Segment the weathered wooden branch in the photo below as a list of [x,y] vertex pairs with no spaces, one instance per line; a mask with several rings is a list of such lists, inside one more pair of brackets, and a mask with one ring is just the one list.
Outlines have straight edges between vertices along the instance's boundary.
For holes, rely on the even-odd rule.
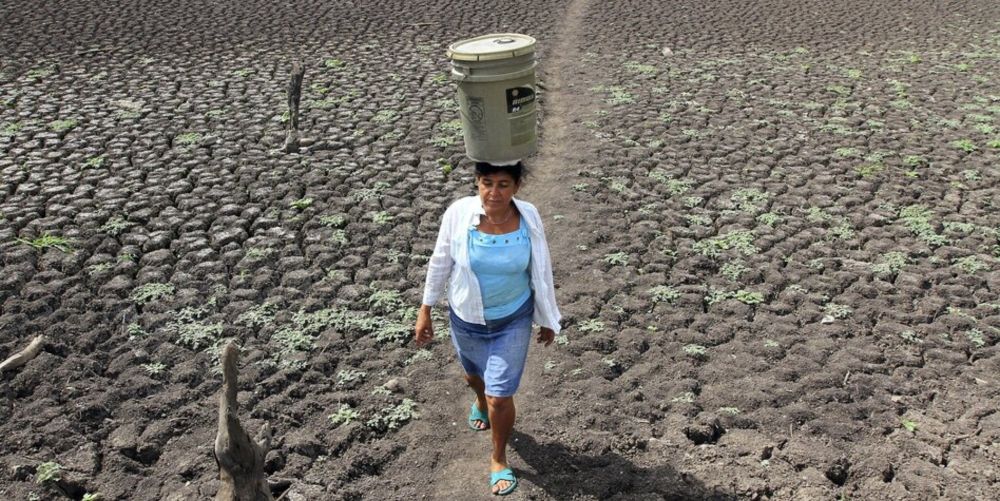
[[256,441],[252,440],[241,425],[238,418],[237,385],[239,349],[232,343],[228,343],[222,351],[221,360],[223,371],[223,388],[219,400],[218,429],[214,450],[219,469],[220,487],[216,497],[216,501],[273,501],[264,473],[264,460],[270,446],[271,432],[269,425],[265,424]]
[[292,66],[291,76],[288,89],[288,109],[289,117],[286,136],[283,150],[287,153],[299,152],[299,108],[301,96],[301,92],[305,69],[300,62],[296,61]]
[[26,348],[9,357],[0,364],[0,373],[8,370],[12,370],[21,367],[34,358],[41,352],[45,339],[44,335],[38,335]]

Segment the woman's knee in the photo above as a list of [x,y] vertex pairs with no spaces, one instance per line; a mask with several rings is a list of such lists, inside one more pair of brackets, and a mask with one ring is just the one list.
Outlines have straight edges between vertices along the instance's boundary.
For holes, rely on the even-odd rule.
[[494,409],[501,410],[507,409],[513,405],[513,397],[499,397],[486,395],[487,403],[489,407]]

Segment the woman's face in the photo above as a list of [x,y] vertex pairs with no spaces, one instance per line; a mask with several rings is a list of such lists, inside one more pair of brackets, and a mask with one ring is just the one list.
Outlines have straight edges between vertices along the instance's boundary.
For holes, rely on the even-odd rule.
[[509,205],[512,199],[517,192],[519,187],[511,175],[505,172],[499,172],[477,177],[477,185],[480,198],[484,208],[489,209],[501,209]]

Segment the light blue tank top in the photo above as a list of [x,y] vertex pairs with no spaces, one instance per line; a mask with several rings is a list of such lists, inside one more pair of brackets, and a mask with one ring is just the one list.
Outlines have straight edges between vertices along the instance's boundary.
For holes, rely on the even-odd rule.
[[498,320],[513,314],[531,296],[529,270],[530,258],[530,241],[528,232],[522,220],[518,231],[497,235],[482,233],[475,229],[470,229],[470,265],[479,282],[484,308],[484,315],[486,320]]

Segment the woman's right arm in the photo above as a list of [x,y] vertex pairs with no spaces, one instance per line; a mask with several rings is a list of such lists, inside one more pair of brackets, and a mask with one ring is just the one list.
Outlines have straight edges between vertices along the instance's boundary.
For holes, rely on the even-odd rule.
[[451,226],[452,210],[447,210],[443,218],[433,253],[429,261],[422,302],[418,314],[415,327],[415,340],[417,345],[421,346],[433,339],[433,328],[431,318],[431,309],[440,299],[443,295],[454,263],[450,252],[451,240]]

